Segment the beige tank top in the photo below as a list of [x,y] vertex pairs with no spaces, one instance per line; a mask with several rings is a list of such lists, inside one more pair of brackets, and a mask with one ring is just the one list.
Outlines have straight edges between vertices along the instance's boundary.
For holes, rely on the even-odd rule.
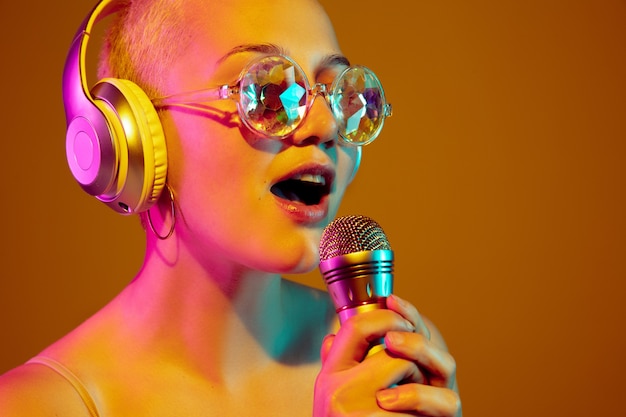
[[92,398],[83,383],[70,370],[60,363],[50,358],[42,356],[36,356],[28,361],[27,363],[44,365],[56,372],[68,381],[78,393],[88,410],[91,417],[99,417],[98,411]]

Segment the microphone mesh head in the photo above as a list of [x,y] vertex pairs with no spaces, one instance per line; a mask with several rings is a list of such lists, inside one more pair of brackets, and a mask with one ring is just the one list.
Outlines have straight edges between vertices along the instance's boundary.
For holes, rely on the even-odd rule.
[[375,221],[368,217],[360,215],[352,215],[337,218],[330,223],[324,230],[322,234],[319,247],[320,251],[320,260],[323,261],[339,256],[361,251],[382,250],[391,250],[388,240],[381,226]]

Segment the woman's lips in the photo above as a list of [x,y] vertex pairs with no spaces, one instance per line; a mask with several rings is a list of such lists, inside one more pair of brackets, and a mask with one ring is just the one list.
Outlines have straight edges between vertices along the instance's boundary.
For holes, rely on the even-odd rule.
[[300,167],[274,182],[270,189],[280,207],[292,218],[301,223],[315,223],[327,218],[329,203],[329,198],[334,178],[334,171],[326,166],[315,164]]
[[294,219],[297,223],[306,224],[314,224],[326,219],[329,207],[329,195],[327,194],[320,199],[319,203],[311,205],[303,203],[299,201],[290,200],[275,196],[275,200],[281,209],[282,208],[290,218]]

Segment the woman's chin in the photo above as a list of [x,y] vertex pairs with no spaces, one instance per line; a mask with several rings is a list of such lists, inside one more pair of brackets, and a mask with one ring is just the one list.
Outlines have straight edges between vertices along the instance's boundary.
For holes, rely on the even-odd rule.
[[299,254],[292,252],[290,256],[283,256],[271,265],[266,265],[268,272],[272,272],[280,274],[302,274],[307,273],[318,267],[319,261],[318,249],[316,246],[314,249],[304,250]]

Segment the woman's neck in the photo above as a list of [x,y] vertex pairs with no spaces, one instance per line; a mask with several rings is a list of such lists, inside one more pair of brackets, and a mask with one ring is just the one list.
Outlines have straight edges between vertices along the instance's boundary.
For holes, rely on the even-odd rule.
[[325,294],[284,281],[276,274],[269,274],[216,264],[210,267],[180,253],[175,262],[170,262],[157,251],[148,252],[142,270],[118,299],[126,318],[124,325],[132,328],[131,335],[142,339],[142,343],[156,345],[151,349],[164,349],[177,360],[186,362],[207,376],[220,380],[226,376],[233,381],[244,375],[251,364],[255,367],[280,363],[291,364],[317,361],[321,339],[327,330],[329,311]]

